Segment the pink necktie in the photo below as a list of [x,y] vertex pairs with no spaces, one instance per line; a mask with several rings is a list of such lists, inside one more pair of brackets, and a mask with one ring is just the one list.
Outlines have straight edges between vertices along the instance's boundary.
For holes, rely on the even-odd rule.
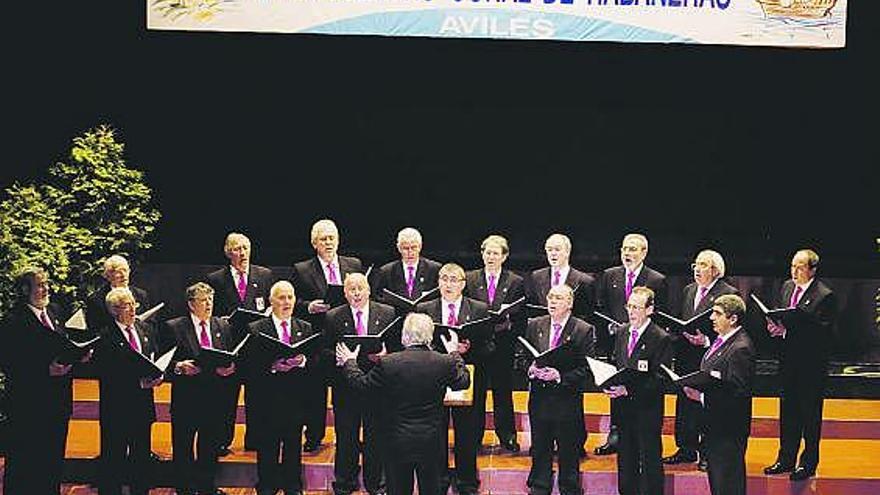
[[414,276],[415,266],[407,266],[407,277],[406,282],[408,295],[409,299],[413,297],[414,287]]
[[239,298],[240,302],[244,302],[246,296],[247,286],[247,281],[244,272],[239,272],[239,278],[237,288]]
[[699,305],[705,296],[708,290],[708,287],[704,286],[700,287],[698,295],[694,302],[694,309],[696,309]]
[[54,328],[52,324],[50,319],[48,317],[47,313],[44,309],[40,314],[40,320],[43,326],[50,330],[54,330]]
[[140,352],[138,340],[133,329],[130,325],[126,330],[128,337],[128,342],[131,348],[136,352]]
[[200,346],[203,348],[212,348],[211,341],[209,335],[207,331],[207,326],[205,321],[200,321],[201,332],[200,333]]
[[553,331],[551,341],[551,348],[555,348],[560,345],[561,337],[561,324],[557,323],[553,323],[552,327]]
[[636,346],[638,339],[638,332],[635,330],[631,330],[631,337],[627,347],[627,352],[629,358],[632,354]]
[[494,302],[496,290],[497,289],[496,284],[495,275],[490,273],[489,277],[488,290],[487,288],[488,296],[488,301],[490,305]]
[[555,286],[559,285],[560,284],[561,272],[559,271],[555,271],[554,274],[554,280],[552,285]]
[[792,308],[796,307],[799,301],[801,294],[803,290],[800,286],[796,286],[796,288],[792,295],[791,299],[790,300],[789,308]]
[[625,299],[628,300],[632,291],[635,277],[635,272],[628,272],[626,281],[625,290]]
[[449,303],[448,306],[449,313],[448,314],[447,325],[453,326],[457,326],[457,320],[455,312],[455,304],[453,303]]
[[328,273],[329,284],[334,285],[338,285],[339,283],[334,264],[331,263],[327,265]]
[[723,343],[723,339],[719,337],[717,337],[710,348],[709,349],[704,356],[703,359],[704,360],[708,359]]
[[366,330],[363,323],[363,313],[361,309],[356,312],[356,329],[357,335],[366,335]]
[[281,341],[289,345],[291,342],[291,337],[290,333],[288,329],[288,323],[286,320],[281,322],[282,332]]

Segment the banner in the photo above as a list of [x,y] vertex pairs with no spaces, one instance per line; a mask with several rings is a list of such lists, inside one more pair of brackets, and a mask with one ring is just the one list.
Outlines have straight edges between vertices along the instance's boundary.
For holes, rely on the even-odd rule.
[[505,39],[715,44],[831,48],[845,47],[847,0],[146,0],[148,28],[162,30],[263,32]]

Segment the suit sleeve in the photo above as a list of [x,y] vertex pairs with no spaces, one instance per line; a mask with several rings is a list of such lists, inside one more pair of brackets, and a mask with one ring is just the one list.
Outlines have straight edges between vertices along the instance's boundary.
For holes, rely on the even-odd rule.
[[368,390],[381,389],[386,386],[387,379],[383,364],[383,360],[381,358],[372,369],[366,374],[361,370],[355,359],[350,359],[344,363],[342,370],[345,378],[351,387],[356,390],[364,391]]
[[305,287],[304,277],[299,266],[295,264],[291,274],[291,282],[297,292],[297,295],[302,297],[297,297],[295,304],[295,311],[297,315],[308,316],[309,314],[308,309],[309,303],[311,303],[313,299],[307,299],[304,297],[305,293],[304,287]]
[[471,378],[468,370],[465,365],[464,360],[458,352],[454,352],[449,355],[453,360],[448,385],[453,390],[462,390],[467,388],[470,384]]

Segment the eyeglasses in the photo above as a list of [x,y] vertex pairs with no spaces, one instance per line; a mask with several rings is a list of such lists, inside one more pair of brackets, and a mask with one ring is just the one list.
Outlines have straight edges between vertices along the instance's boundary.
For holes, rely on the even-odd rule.
[[440,280],[444,282],[455,283],[460,282],[465,280],[462,278],[457,277],[453,276],[445,276],[445,275],[440,277]]
[[639,306],[632,304],[628,304],[624,307],[628,310],[636,311],[639,310],[643,310],[647,308],[644,306]]
[[696,270],[697,268],[704,269],[710,268],[711,266],[709,263],[705,262],[698,262],[694,263],[690,263],[692,264],[690,266],[692,270]]

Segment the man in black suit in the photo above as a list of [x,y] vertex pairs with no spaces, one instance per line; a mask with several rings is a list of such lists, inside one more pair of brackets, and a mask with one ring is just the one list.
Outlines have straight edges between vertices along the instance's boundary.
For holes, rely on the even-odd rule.
[[344,363],[344,373],[352,387],[366,391],[379,391],[387,418],[386,453],[386,468],[389,495],[412,495],[414,471],[418,479],[419,493],[425,495],[441,495],[438,444],[447,434],[445,417],[449,415],[442,403],[447,387],[457,390],[466,389],[470,382],[467,370],[458,350],[459,344],[455,332],[450,332],[450,339],[440,336],[446,354],[431,351],[433,324],[429,316],[422,314],[410,314],[405,318],[401,339],[404,350],[381,357],[369,373],[365,375],[357,363],[358,348],[351,352],[343,343],[337,346],[337,362]]
[[529,415],[532,437],[531,457],[532,464],[527,483],[530,495],[549,495],[552,490],[552,467],[554,443],[558,454],[559,475],[558,480],[559,493],[563,495],[579,495],[583,493],[579,465],[579,450],[582,444],[583,420],[584,413],[582,394],[582,387],[586,374],[586,356],[594,356],[595,342],[595,330],[593,326],[572,315],[574,296],[571,288],[564,284],[552,287],[549,291],[546,302],[549,315],[530,320],[524,336],[540,353],[559,346],[569,346],[567,358],[560,367],[538,366],[533,362],[528,371],[529,381]]
[[[295,264],[291,280],[299,296],[296,303],[296,313],[311,324],[316,332],[323,332],[325,314],[331,307],[331,301],[324,301],[330,285],[341,286],[346,275],[362,271],[362,264],[359,258],[337,255],[340,240],[338,228],[332,220],[322,219],[314,223],[311,229],[311,243],[316,252],[316,256]],[[327,389],[333,367],[333,350],[326,346],[310,365],[313,397],[307,401],[309,409],[307,413],[305,452],[313,452],[319,450],[325,434],[326,420]]]
[[751,403],[753,382],[755,370],[755,352],[750,338],[741,323],[745,316],[745,304],[738,295],[727,294],[717,297],[713,304],[711,317],[714,329],[718,336],[704,355],[699,368],[720,379],[720,385],[711,387],[703,392],[684,386],[684,394],[695,403],[705,408],[706,430],[705,450],[708,457],[708,473],[712,495],[746,495],[745,453],[750,432],[752,411]]
[[[700,251],[691,265],[694,281],[684,288],[682,298],[681,319],[687,320],[712,308],[716,299],[722,295],[739,294],[739,290],[724,281],[725,271],[725,263],[721,254],[713,250]],[[665,464],[675,464],[697,462],[699,457],[699,469],[706,471],[706,463],[701,446],[704,420],[702,408],[693,401],[688,400],[684,392],[679,392],[676,403],[675,434],[677,452],[662,459]],[[677,374],[684,375],[700,369],[702,358],[711,342],[707,335],[715,335],[697,328],[696,333],[683,332],[678,336],[673,336],[674,345],[674,368]]]
[[546,305],[546,297],[551,287],[563,284],[567,285],[574,290],[574,303],[573,314],[583,319],[591,318],[595,303],[595,288],[594,277],[569,265],[572,246],[571,241],[566,235],[556,233],[549,236],[545,243],[545,250],[549,266],[545,268],[532,271],[525,279],[527,300],[530,304],[539,305]]
[[[547,295],[552,287],[564,284],[569,286],[574,292],[574,304],[572,313],[585,321],[592,318],[595,305],[595,284],[592,276],[570,266],[570,258],[572,246],[569,237],[563,234],[555,233],[548,237],[545,243],[545,251],[549,266],[544,268],[533,271],[525,278],[526,297],[529,304],[541,306],[545,305]],[[587,455],[582,445],[586,442],[587,436],[586,420],[584,417],[579,452],[581,456]]]
[[[227,235],[224,245],[224,253],[230,264],[208,274],[205,280],[215,291],[214,315],[229,316],[237,307],[260,312],[265,311],[268,306],[269,289],[274,281],[274,275],[270,269],[250,262],[252,251],[250,239],[242,233],[232,232]],[[259,426],[252,421],[252,400],[248,394],[244,375],[236,375],[232,378],[241,382],[228,397],[228,402],[224,407],[225,412],[219,450],[219,455],[228,455],[233,441],[240,391],[242,387],[245,391],[245,418],[246,424],[244,444],[246,450],[255,450],[253,439]],[[244,338],[248,331],[247,324],[231,328],[232,338],[230,344],[233,348]]]
[[106,304],[115,321],[102,330],[102,344],[96,356],[96,362],[99,368],[101,448],[101,462],[99,468],[99,494],[104,495],[119,495],[122,491],[122,485],[129,479],[130,493],[134,495],[147,495],[152,483],[150,451],[151,437],[151,425],[156,420],[152,389],[162,382],[163,377],[143,377],[131,365],[131,353],[139,353],[151,360],[155,360],[159,351],[159,339],[154,327],[145,324],[135,319],[137,304],[131,291],[126,288],[113,288],[107,293]]
[[[660,308],[665,306],[667,286],[665,275],[645,265],[644,261],[648,252],[648,240],[644,235],[637,233],[629,233],[623,239],[620,250],[621,265],[606,269],[599,278],[597,290],[597,310],[622,324],[628,321],[628,315],[625,306],[633,288],[639,286],[648,287],[655,292],[655,305]],[[612,323],[596,320],[598,332],[597,343],[598,352],[610,356],[613,350],[614,335],[619,326]],[[596,455],[608,455],[616,452],[618,436],[617,427],[620,415],[612,401],[610,430],[605,444],[595,448]]]
[[[302,495],[303,489],[301,453],[303,429],[306,419],[307,401],[314,400],[314,394],[309,393],[312,389],[310,363],[315,355],[307,356],[299,354],[291,358],[282,358],[262,367],[249,366],[252,375],[249,388],[257,398],[254,404],[255,421],[261,424],[255,441],[257,445],[257,495],[273,495],[281,488],[285,495]],[[292,317],[296,299],[293,286],[288,281],[277,281],[270,290],[271,317],[255,321],[250,326],[250,331],[255,334],[264,334],[288,344],[294,344],[312,335],[315,331],[308,322]]]
[[[229,401],[229,396],[238,391],[238,382],[231,377],[236,371],[235,362],[223,367],[206,367],[199,360],[204,348],[231,351],[232,334],[230,326],[225,320],[213,316],[214,290],[207,283],[199,282],[186,289],[187,303],[190,311],[189,315],[167,321],[168,332],[174,335],[177,349],[172,362],[171,420],[173,461],[176,477],[176,490],[178,495],[208,494],[221,495],[225,493],[215,487],[218,448],[223,437],[225,408]],[[193,456],[193,444],[197,434],[196,457]]]
[[[371,495],[385,493],[385,482],[383,475],[382,428],[381,404],[373,395],[359,391],[348,384],[341,370],[336,374],[333,384],[333,403],[336,439],[333,491],[335,495],[348,495],[358,490],[358,459],[360,451],[360,429],[363,424],[363,474],[364,486]],[[376,335],[394,321],[395,311],[393,307],[369,300],[370,288],[366,277],[359,273],[352,273],[345,277],[344,288],[347,304],[328,311],[326,318],[326,331],[329,335],[327,340],[335,344],[341,342],[343,335]],[[399,335],[396,342],[389,341],[378,354],[364,355],[356,362],[363,372],[368,373],[380,355],[401,350]]]
[[398,233],[396,247],[401,256],[400,260],[389,262],[373,272],[371,276],[371,283],[376,299],[396,307],[399,315],[403,315],[415,309],[384,293],[385,289],[411,301],[418,299],[425,292],[437,288],[437,279],[441,264],[435,261],[420,256],[422,248],[422,235],[414,228],[408,227],[403,229]]
[[[781,339],[782,351],[780,370],[782,388],[780,411],[780,448],[775,463],[764,470],[765,474],[776,474],[791,471],[791,480],[804,480],[814,475],[819,461],[819,448],[829,343],[833,336],[833,326],[837,311],[836,296],[830,287],[816,278],[819,256],[814,250],[804,249],[795,253],[791,263],[791,279],[784,283],[781,290],[781,305],[798,309],[778,323],[767,318],[767,329],[772,337]],[[805,445],[795,469],[794,464],[802,438]]]
[[87,297],[86,312],[87,327],[95,332],[110,325],[114,320],[105,303],[106,294],[113,288],[128,288],[138,304],[140,311],[146,311],[152,307],[152,302],[146,290],[130,285],[130,267],[128,261],[122,255],[112,255],[103,262],[103,276],[107,283],[101,286]]
[[[419,304],[416,311],[428,314],[436,324],[455,327],[488,317],[488,307],[485,303],[463,296],[466,280],[465,273],[462,267],[453,263],[447,263],[440,268],[439,275],[440,298]],[[480,404],[475,400],[472,406],[457,406],[451,408],[454,434],[455,482],[459,495],[469,495],[477,492],[480,483],[477,471],[476,460],[481,438],[477,438],[480,417],[485,415],[485,400]],[[485,360],[491,353],[495,344],[488,337],[491,332],[486,321],[485,325],[474,325],[468,335],[460,335],[459,353],[463,355],[466,362],[474,365],[474,384],[485,382]],[[441,479],[441,490],[450,485],[448,463],[448,456],[442,455],[439,461],[444,469],[440,471]],[[444,437],[440,442],[445,446],[447,441]],[[448,425],[448,414],[444,423]]]
[[[521,304],[505,313],[501,320],[494,324],[493,333],[490,338],[494,341],[494,350],[486,357],[486,367],[485,380],[475,383],[474,398],[476,409],[485,411],[486,389],[490,383],[492,389],[495,432],[501,446],[506,450],[514,453],[520,451],[514,419],[512,392],[513,383],[514,340],[516,335],[522,335],[525,328],[526,318],[523,304]],[[502,267],[509,254],[508,241],[501,235],[490,235],[481,243],[481,253],[485,268],[467,272],[465,293],[470,297],[486,303],[490,309],[498,311],[503,304],[510,304],[524,297],[523,279],[518,275]],[[476,435],[480,443],[485,429],[485,414],[477,418],[478,423]]]
[[[618,474],[618,490],[621,495],[662,495],[664,483],[663,466],[661,462],[662,448],[661,440],[664,400],[664,391],[660,375],[660,364],[670,365],[672,346],[668,333],[651,321],[650,316],[654,311],[653,291],[645,287],[637,287],[632,290],[627,306],[629,324],[617,332],[614,353],[615,364],[619,369],[626,368],[648,370],[631,385],[617,385],[603,391],[617,402],[620,413],[618,454],[617,460]],[[646,489],[642,493],[641,485]]]
[[0,326],[0,366],[6,375],[6,390],[8,405],[6,459],[3,485],[7,493],[59,494],[69,419],[72,407],[71,375],[72,365],[59,362],[58,348],[52,345],[51,332],[64,332],[64,328],[57,317],[57,310],[50,306],[48,274],[42,268],[27,268],[17,276],[15,284],[17,303]]

